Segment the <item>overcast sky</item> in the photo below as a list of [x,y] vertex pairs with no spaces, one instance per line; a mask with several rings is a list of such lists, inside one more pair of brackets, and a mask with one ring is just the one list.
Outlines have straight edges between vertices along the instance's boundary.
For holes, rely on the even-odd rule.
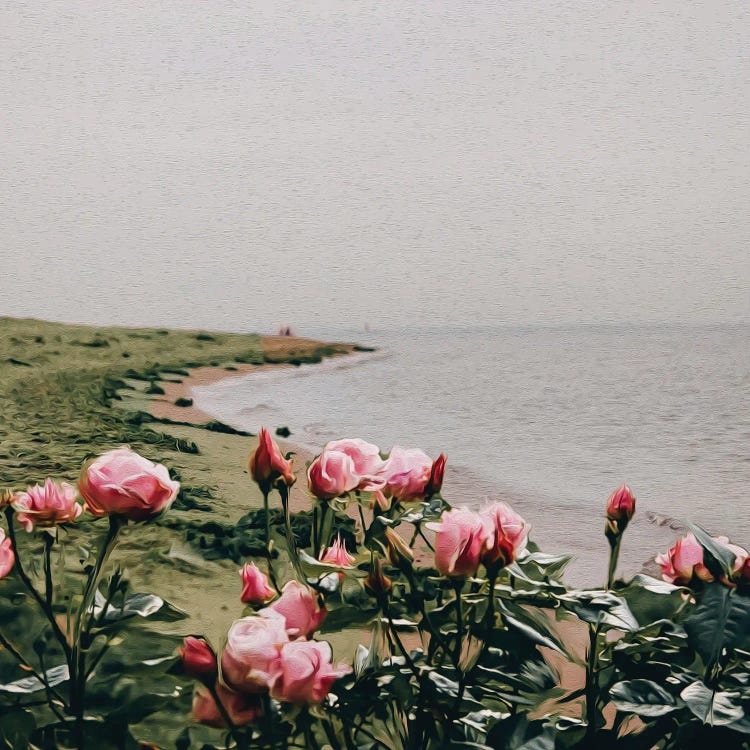
[[607,3],[480,0],[277,2],[153,0],[0,0],[0,314],[92,322],[270,330],[286,322],[302,330],[329,327],[603,321],[750,321],[750,13],[746,2],[656,0]]

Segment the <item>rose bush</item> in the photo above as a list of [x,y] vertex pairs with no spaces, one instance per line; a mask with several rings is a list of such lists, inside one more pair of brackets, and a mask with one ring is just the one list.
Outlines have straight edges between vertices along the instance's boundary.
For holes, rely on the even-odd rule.
[[[420,450],[395,446],[389,454],[358,438],[330,442],[306,470],[313,528],[303,545],[290,522],[289,491],[297,479],[292,462],[264,429],[250,460],[250,472],[263,494],[266,523],[265,561],[242,565],[236,618],[217,653],[205,638],[192,634],[181,640],[160,628],[137,628],[183,616],[157,596],[129,592],[123,572],[109,562],[125,524],[149,522],[167,510],[180,488],[165,467],[120,447],[86,463],[79,482],[84,512],[73,487],[53,480],[2,497],[7,529],[0,529],[0,740],[10,747],[132,747],[144,717],[154,715],[153,739],[164,748],[310,748],[314,750],[548,750],[610,747],[625,750],[720,747],[750,748],[750,568],[747,550],[697,526],[657,558],[661,579],[641,573],[624,580],[617,576],[620,549],[635,512],[635,495],[623,484],[601,507],[610,560],[599,589],[571,589],[562,579],[569,557],[542,553],[530,538],[530,523],[508,504],[499,501],[482,508],[451,507],[442,495],[446,456],[433,460]],[[65,568],[65,533],[85,520],[81,534],[96,534],[97,524],[107,525],[75,579]],[[351,653],[334,653],[327,634],[343,632],[363,642]],[[268,515],[278,499],[284,521],[283,536],[271,537]],[[555,625],[566,619],[575,637],[562,639]],[[20,546],[16,527],[28,529]],[[340,532],[356,522],[356,534]]]

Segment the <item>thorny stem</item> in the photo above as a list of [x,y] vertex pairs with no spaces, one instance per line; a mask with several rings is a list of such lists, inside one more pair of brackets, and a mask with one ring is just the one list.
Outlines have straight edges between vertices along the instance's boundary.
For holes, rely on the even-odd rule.
[[265,544],[269,578],[272,585],[275,590],[280,594],[280,589],[276,579],[272,558],[271,526],[270,521],[269,496],[269,491],[262,488],[264,508],[265,536]]

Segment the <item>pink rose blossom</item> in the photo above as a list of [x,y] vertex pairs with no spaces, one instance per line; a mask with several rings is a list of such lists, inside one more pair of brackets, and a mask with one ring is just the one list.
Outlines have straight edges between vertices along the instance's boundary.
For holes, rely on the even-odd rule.
[[490,531],[487,541],[487,545],[482,557],[482,561],[486,566],[498,565],[502,567],[511,564],[526,547],[528,535],[528,527],[523,518],[504,502],[495,502],[479,514],[485,519]]
[[[234,725],[241,726],[258,721],[262,714],[262,708],[258,696],[244,693],[238,693],[217,682],[215,688],[218,697]],[[202,724],[218,728],[225,728],[225,721],[217,706],[211,693],[205,685],[199,685],[195,691],[192,706],[192,715],[194,720]]]
[[[704,564],[704,552],[703,548],[692,533],[688,533],[685,537],[677,541],[673,547],[666,553],[661,554],[656,557],[656,562],[662,567],[662,576],[665,581],[679,585],[686,586],[691,582],[694,576],[703,581],[710,582],[714,580],[713,576]],[[713,537],[714,541],[732,551],[735,555],[734,568],[735,573],[742,572],[748,557],[748,552],[739,546],[731,544],[726,536]]]
[[488,542],[493,533],[487,520],[477,513],[464,508],[455,508],[444,513],[439,523],[427,523],[426,527],[436,532],[435,547],[435,566],[442,575],[452,577],[465,577],[475,575]]
[[290,486],[295,482],[295,478],[292,461],[285,459],[283,454],[277,443],[271,438],[270,434],[266,428],[261,428],[258,446],[250,457],[249,466],[251,475],[264,492],[268,492],[275,482],[280,479],[286,484]]
[[325,552],[321,559],[322,562],[341,567],[351,567],[355,561],[355,557],[348,553],[345,543],[341,539],[339,534],[332,544]]
[[278,616],[274,617],[248,616],[234,622],[228,633],[226,646],[221,659],[222,679],[232,689],[252,693],[263,692],[267,689],[269,677],[275,667],[282,646],[289,641],[284,619]]
[[347,674],[352,670],[346,665],[333,666],[331,646],[326,642],[308,641],[294,641],[284,646],[271,681],[271,696],[280,701],[299,705],[319,703],[325,698],[335,680]]
[[165,466],[151,462],[125,446],[108,452],[83,466],[78,486],[89,512],[98,517],[110,514],[123,516],[133,521],[148,520],[163,512],[172,504],[179,490],[179,483],[171,479]]
[[75,520],[82,512],[82,507],[76,500],[78,493],[75,487],[65,482],[58,484],[48,478],[44,485],[36,485],[28,488],[25,492],[19,492],[14,494],[11,501],[12,506],[16,512],[18,521],[23,525],[27,532],[31,532],[35,527],[46,528]]
[[312,494],[323,500],[334,498],[356,489],[366,491],[377,490],[383,486],[384,481],[379,475],[383,465],[377,447],[359,439],[349,439],[329,442],[322,452],[311,464],[308,470],[308,485]]
[[381,473],[385,481],[383,491],[384,495],[406,502],[419,499],[423,499],[432,474],[433,461],[421,449],[405,449],[397,445],[392,450]]
[[310,588],[292,579],[285,585],[279,598],[263,610],[259,614],[270,619],[277,619],[280,615],[285,623],[286,629],[290,637],[309,637],[320,625],[327,613],[325,609],[319,606],[317,596]]
[[0,529],[0,579],[4,578],[10,573],[15,563],[15,556],[12,545],[11,540],[7,538],[3,529]]
[[246,563],[239,571],[243,586],[240,598],[243,603],[256,604],[264,603],[274,597],[276,593],[273,588],[269,585],[267,576],[253,563],[249,564]]

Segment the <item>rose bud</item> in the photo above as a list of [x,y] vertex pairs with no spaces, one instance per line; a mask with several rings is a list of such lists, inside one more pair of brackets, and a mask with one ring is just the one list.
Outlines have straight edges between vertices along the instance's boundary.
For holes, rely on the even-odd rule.
[[208,678],[215,679],[218,668],[216,654],[205,639],[189,636],[184,639],[184,645],[177,650],[182,662],[185,674],[202,680]]
[[489,531],[486,548],[481,557],[482,562],[489,568],[499,569],[508,565],[515,561],[520,553],[525,549],[528,537],[528,527],[523,518],[504,502],[496,502],[480,513],[481,517],[486,520]]
[[439,523],[427,523],[426,527],[436,532],[435,547],[435,565],[441,575],[458,578],[470,577],[476,574],[483,554],[492,536],[488,521],[477,513],[464,508],[455,508],[444,513]]
[[370,573],[363,583],[368,593],[377,598],[391,590],[392,586],[392,580],[384,573],[381,559],[376,553],[373,558],[372,569]]
[[619,536],[624,532],[636,509],[636,499],[632,492],[627,485],[624,484],[612,493],[609,498],[606,506],[607,528],[607,536]]
[[319,456],[314,459],[308,470],[308,486],[311,493],[321,500],[329,500],[355,490],[371,491],[380,489],[385,482],[379,475],[384,465],[377,447],[360,439],[349,439],[329,442]]
[[249,465],[251,476],[264,493],[268,493],[277,481],[281,481],[288,486],[292,485],[295,481],[292,465],[292,460],[285,459],[277,443],[271,438],[270,434],[266,428],[261,428],[258,446],[250,456]]
[[[217,681],[215,685],[216,693],[230,719],[235,726],[243,726],[257,721],[262,715],[262,708],[259,697],[255,695],[235,692]],[[216,728],[224,728],[226,724],[209,689],[202,685],[195,690],[192,706],[192,718],[199,723]]]
[[166,510],[176,498],[180,487],[179,483],[171,479],[167,469],[162,464],[155,464],[125,446],[108,452],[83,466],[78,485],[79,490],[86,503],[86,509],[95,516],[118,515],[133,521],[143,521],[153,518]]
[[387,541],[386,552],[387,558],[391,564],[402,569],[406,567],[410,568],[414,558],[414,552],[399,534],[387,526],[384,533]]
[[281,616],[269,617],[248,616],[234,622],[229,629],[226,646],[221,658],[221,671],[223,681],[232,689],[243,692],[258,693],[264,692],[268,687],[270,675],[279,656],[282,645],[289,640],[284,620]]
[[16,512],[18,521],[23,525],[27,532],[33,531],[34,527],[47,528],[75,520],[82,513],[83,507],[76,501],[78,494],[76,488],[65,482],[58,484],[48,478],[43,486],[38,484],[12,496],[11,503]]
[[282,702],[302,705],[319,703],[325,698],[334,682],[352,670],[346,665],[333,666],[331,646],[327,642],[309,641],[294,641],[284,645],[281,651],[281,655],[271,679],[270,692],[272,697]]
[[243,603],[252,604],[262,604],[274,597],[276,592],[269,585],[267,576],[253,563],[246,564],[238,571],[242,581],[242,590],[240,598]]
[[283,617],[288,634],[292,637],[304,637],[309,638],[319,626],[327,614],[326,609],[319,606],[317,595],[308,587],[292,579],[285,585],[279,598],[267,607],[259,612],[260,616],[272,618]]
[[430,476],[424,491],[425,498],[429,498],[440,492],[443,482],[445,467],[447,459],[445,455],[441,453],[437,459],[433,463],[431,469]]
[[321,562],[344,568],[352,566],[355,561],[355,557],[348,553],[345,543],[341,540],[340,533],[330,547],[325,552],[321,558]]
[[11,540],[6,538],[5,531],[0,528],[0,579],[6,577],[12,569],[15,563],[15,556],[12,545]]

